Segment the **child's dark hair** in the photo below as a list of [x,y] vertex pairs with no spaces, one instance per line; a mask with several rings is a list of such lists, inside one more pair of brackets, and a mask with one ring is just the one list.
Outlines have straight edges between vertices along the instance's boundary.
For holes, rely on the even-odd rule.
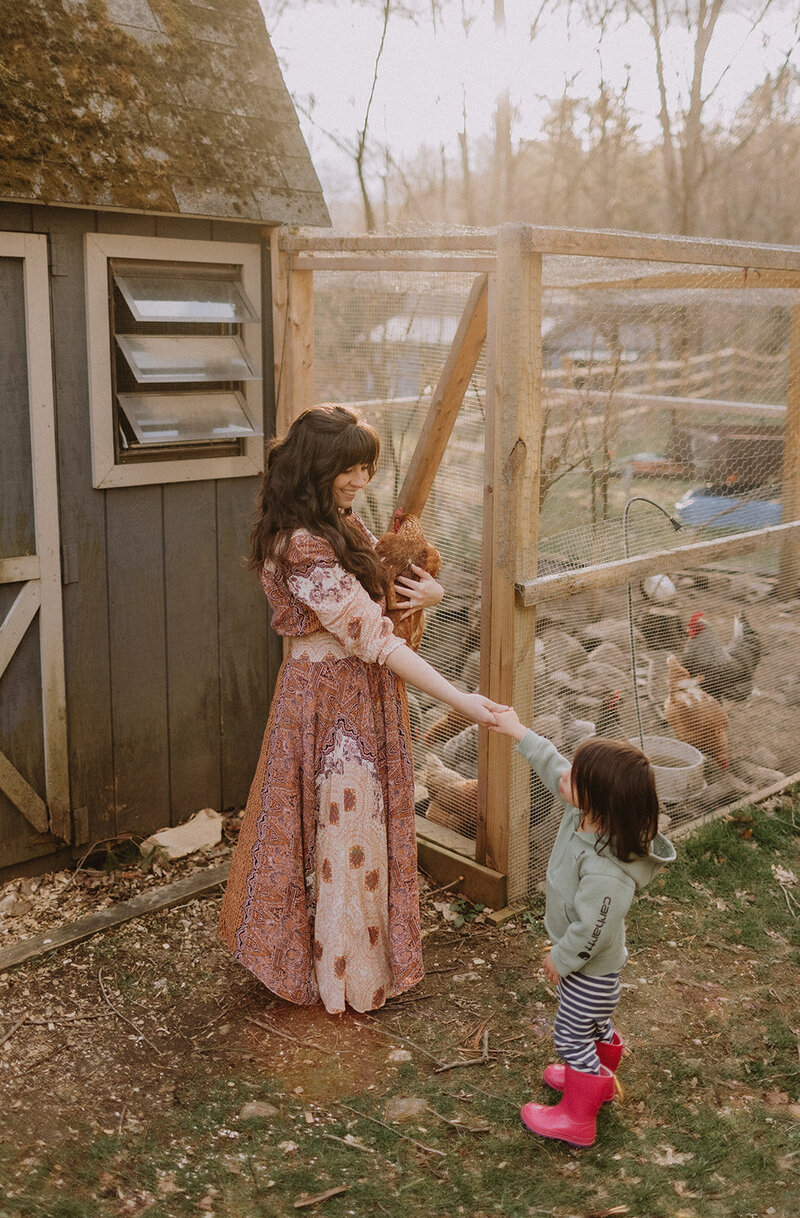
[[571,777],[578,808],[596,821],[600,828],[597,848],[601,850],[608,846],[621,861],[628,862],[638,856],[647,856],[650,844],[658,829],[659,806],[653,769],[644,753],[628,742],[593,736],[579,745],[572,760]]
[[378,434],[350,407],[338,405],[319,405],[306,410],[295,419],[284,438],[274,440],[270,446],[257,503],[257,519],[251,535],[250,568],[260,570],[269,559],[282,574],[286,574],[286,556],[292,532],[302,527],[331,544],[339,564],[356,577],[372,598],[377,601],[386,594],[387,578],[385,570],[363,530],[349,516],[339,512],[334,499],[333,482],[338,475],[357,465],[365,465],[373,476],[381,450]]

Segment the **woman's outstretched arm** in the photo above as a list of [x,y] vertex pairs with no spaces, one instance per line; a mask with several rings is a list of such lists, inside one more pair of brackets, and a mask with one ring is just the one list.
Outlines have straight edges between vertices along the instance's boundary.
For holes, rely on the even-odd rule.
[[477,693],[466,693],[452,684],[431,665],[405,644],[391,652],[384,661],[385,665],[404,680],[434,698],[449,705],[474,722],[488,727],[495,725],[495,713],[508,709]]

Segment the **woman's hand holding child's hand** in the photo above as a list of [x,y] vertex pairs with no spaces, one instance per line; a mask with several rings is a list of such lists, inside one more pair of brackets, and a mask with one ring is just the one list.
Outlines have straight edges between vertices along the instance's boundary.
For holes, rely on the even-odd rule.
[[418,611],[434,607],[440,603],[444,594],[444,589],[430,573],[421,567],[411,563],[413,571],[417,574],[417,579],[399,575],[394,585],[398,608],[405,609],[400,618],[401,621]]
[[542,962],[542,967],[548,979],[555,985],[559,982],[560,976],[553,963],[551,955],[548,953],[544,958]]
[[521,723],[516,712],[513,707],[508,707],[495,714],[495,719],[494,730],[502,734],[506,734],[511,736],[519,742],[528,730],[526,726]]
[[508,708],[489,699],[478,693],[464,695],[456,708],[468,718],[482,726],[494,728],[499,714],[505,712]]

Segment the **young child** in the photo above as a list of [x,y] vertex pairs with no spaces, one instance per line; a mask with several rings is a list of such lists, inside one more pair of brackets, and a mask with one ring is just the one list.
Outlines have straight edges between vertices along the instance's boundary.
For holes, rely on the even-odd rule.
[[624,1045],[610,1022],[620,997],[620,972],[626,961],[625,918],[636,889],[645,886],[659,867],[676,859],[674,847],[658,830],[659,807],[653,771],[644,753],[627,742],[596,737],[584,741],[577,749],[571,766],[550,741],[523,726],[513,708],[496,713],[496,730],[515,738],[518,750],[551,792],[567,804],[547,868],[545,925],[553,946],[543,962],[544,972],[557,987],[558,1007],[554,1028],[555,1047],[566,1065],[548,1065],[543,1080],[564,1095],[555,1107],[529,1103],[521,1109],[522,1122],[534,1133],[586,1147],[595,1141],[597,1112],[614,1097],[614,1076]]

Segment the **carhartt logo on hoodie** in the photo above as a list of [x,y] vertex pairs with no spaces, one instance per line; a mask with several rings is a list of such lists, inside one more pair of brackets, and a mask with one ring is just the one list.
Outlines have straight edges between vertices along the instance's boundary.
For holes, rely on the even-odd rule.
[[589,959],[607,919],[608,913],[611,906],[611,897],[607,894],[602,902],[598,919],[592,931],[588,941],[583,950],[578,953],[579,958],[585,960]]

